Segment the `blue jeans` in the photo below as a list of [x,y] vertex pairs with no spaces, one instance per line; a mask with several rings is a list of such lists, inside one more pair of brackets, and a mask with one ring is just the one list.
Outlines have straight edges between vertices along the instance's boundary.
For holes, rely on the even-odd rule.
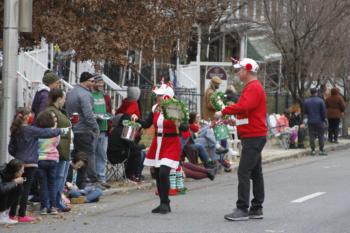
[[198,154],[203,163],[207,163],[209,160],[209,156],[205,148],[202,144],[198,143],[195,143],[191,145],[191,147],[196,149],[198,152]]
[[98,139],[97,139],[95,152],[96,170],[98,181],[105,182],[106,182],[106,174],[107,154],[106,154],[108,142],[108,137],[106,132],[101,132]]
[[62,160],[57,164],[56,177],[56,189],[57,193],[56,200],[56,206],[61,209],[65,208],[66,207],[63,202],[62,199],[61,195],[64,189],[65,183],[67,178],[70,162],[71,161],[66,161]]
[[38,172],[39,172],[40,180],[40,194],[41,208],[47,208],[56,207],[56,194],[57,194],[55,182],[56,180],[57,161],[45,160],[40,160],[38,163],[39,167]]
[[84,190],[74,189],[68,191],[68,194],[69,198],[77,198],[84,195],[85,197],[86,195],[86,203],[96,202],[99,201],[99,198],[102,194],[103,193],[101,189],[100,188],[90,187],[86,187]]
[[136,170],[136,175],[141,176],[142,174],[142,173],[144,166],[143,164],[146,157],[146,152],[145,150],[141,150],[140,156],[141,156],[140,164],[139,165]]

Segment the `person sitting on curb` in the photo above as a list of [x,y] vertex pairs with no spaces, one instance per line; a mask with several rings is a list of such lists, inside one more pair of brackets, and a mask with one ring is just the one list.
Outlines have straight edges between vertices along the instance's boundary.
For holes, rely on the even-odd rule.
[[208,179],[213,180],[215,179],[216,171],[217,173],[217,168],[210,169],[199,166],[189,162],[182,161],[181,164],[183,170],[186,178],[191,178],[197,180],[208,178]]
[[17,202],[21,193],[21,186],[24,182],[24,178],[22,176],[24,172],[24,166],[21,161],[16,159],[12,159],[8,164],[0,169],[0,224],[15,224],[19,221],[10,218],[9,214],[9,210],[11,206]]
[[85,166],[87,166],[88,162],[88,158],[86,153],[82,152],[78,152],[75,157],[74,156],[70,165],[66,184],[68,190],[67,191],[67,195],[70,199],[72,204],[81,204],[85,203],[98,202],[100,197],[103,193],[101,189],[97,187],[93,186],[87,186],[83,189],[79,189],[76,184],[77,175],[77,171]]

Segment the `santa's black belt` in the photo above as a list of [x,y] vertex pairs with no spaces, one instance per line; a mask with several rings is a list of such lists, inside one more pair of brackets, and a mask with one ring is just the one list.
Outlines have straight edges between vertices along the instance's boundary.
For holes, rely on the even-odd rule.
[[167,137],[176,137],[180,135],[176,133],[156,133],[156,136],[160,137],[164,137],[162,136]]

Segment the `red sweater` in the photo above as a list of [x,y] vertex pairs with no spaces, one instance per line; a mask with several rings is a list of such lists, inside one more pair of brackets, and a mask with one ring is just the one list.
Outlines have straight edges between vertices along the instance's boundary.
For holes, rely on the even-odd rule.
[[266,95],[261,84],[257,79],[248,83],[244,88],[240,96],[239,101],[235,104],[228,106],[222,110],[222,114],[231,115],[235,114],[238,119],[248,118],[249,123],[244,125],[237,126],[238,132],[241,138],[250,138],[263,136],[267,136],[266,111]]

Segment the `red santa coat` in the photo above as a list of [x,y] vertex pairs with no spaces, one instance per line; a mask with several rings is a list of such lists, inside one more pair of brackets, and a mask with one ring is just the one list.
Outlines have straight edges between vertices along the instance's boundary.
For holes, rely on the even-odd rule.
[[[144,164],[146,166],[161,167],[159,166],[164,165],[176,169],[179,165],[180,156],[181,148],[181,144],[179,136],[174,136],[174,134],[177,134],[177,127],[173,121],[164,119],[164,117],[162,113],[156,111],[153,114],[153,124],[155,128],[155,132],[156,134],[153,138],[152,142],[145,159]],[[168,135],[171,134],[171,136]]]

